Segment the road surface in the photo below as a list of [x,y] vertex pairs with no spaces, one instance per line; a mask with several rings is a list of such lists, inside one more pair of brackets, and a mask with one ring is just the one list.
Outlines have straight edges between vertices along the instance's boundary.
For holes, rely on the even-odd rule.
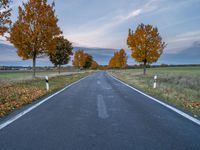
[[0,130],[0,149],[3,150],[132,150],[136,149],[159,150],[200,150],[200,126],[183,117],[167,108],[155,102],[115,80],[105,72],[100,72],[90,76],[65,90],[47,101],[7,126]]

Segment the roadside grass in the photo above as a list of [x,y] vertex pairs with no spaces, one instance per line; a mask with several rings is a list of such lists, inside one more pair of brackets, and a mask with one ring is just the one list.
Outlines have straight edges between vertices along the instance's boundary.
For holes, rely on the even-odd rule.
[[[200,117],[200,67],[168,67],[164,68],[149,68],[147,71],[147,75],[145,76],[142,75],[143,70],[141,69],[119,70],[114,70],[110,71],[114,76],[123,81],[149,94],[166,102],[170,104],[191,114],[196,117]],[[153,79],[154,75],[158,75],[157,85],[157,89],[153,89],[153,84],[154,80]]]
[[8,79],[6,80],[11,79],[17,79],[22,78],[20,79],[26,78],[30,76],[30,78],[32,73],[30,72],[16,72],[14,73],[0,73],[0,80],[3,80]]
[[[31,79],[32,77],[32,72],[30,71],[11,71],[7,72],[0,72],[0,80],[18,80]],[[36,76],[38,77],[42,77],[46,76],[46,75],[51,77],[60,75],[57,73],[59,72],[53,71],[38,71],[37,73],[36,71]],[[66,72],[61,72],[60,76],[61,75],[68,75],[70,74],[83,73],[87,71],[78,71],[80,72],[74,71],[64,71]]]
[[47,92],[45,88],[45,83],[44,79],[39,78],[32,80],[11,81],[5,81],[1,80],[0,83],[0,118],[21,107],[28,104],[33,102],[33,101],[37,100],[42,97],[58,90],[69,84],[74,82],[92,73],[93,72],[85,72],[85,73],[69,75],[64,75],[55,77],[51,77],[49,80],[50,90]]

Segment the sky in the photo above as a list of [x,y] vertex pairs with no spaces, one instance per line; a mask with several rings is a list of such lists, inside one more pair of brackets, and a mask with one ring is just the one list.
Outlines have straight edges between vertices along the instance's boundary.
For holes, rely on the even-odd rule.
[[[168,46],[164,50],[163,58],[160,62],[165,63],[171,63],[167,61],[167,56],[182,56],[182,54],[188,54],[184,51],[193,49],[194,56],[199,55],[200,51],[199,46],[200,38],[200,0],[55,0],[55,4],[56,14],[59,20],[58,23],[65,37],[72,42],[74,47],[98,48],[93,50],[94,57],[100,56],[99,63],[108,61],[108,57],[105,61],[102,54],[106,53],[111,57],[113,53],[113,49],[119,50],[120,48],[128,49],[126,42],[129,27],[133,30],[141,23],[150,24],[158,28],[161,36]],[[12,6],[13,12],[12,19],[16,21],[17,15],[17,7],[22,4],[22,0],[13,0]],[[173,60],[172,63],[193,63],[193,58],[191,57],[180,61]],[[2,58],[3,59],[7,53],[2,51],[0,46],[0,65],[3,64]],[[1,36],[0,39],[0,43],[5,44],[11,44],[5,41]],[[106,48],[107,51],[100,52],[99,48]],[[19,60],[21,58],[14,58],[17,54],[13,54],[11,58]],[[130,65],[134,63],[134,60],[129,60]],[[127,53],[130,55],[131,51],[127,49]],[[194,63],[200,63],[197,59]],[[50,4],[52,0],[47,0]],[[130,56],[129,59],[133,59]]]

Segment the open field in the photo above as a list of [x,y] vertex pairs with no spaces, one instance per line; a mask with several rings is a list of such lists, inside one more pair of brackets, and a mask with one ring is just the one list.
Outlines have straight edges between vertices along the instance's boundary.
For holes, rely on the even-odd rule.
[[[0,71],[0,80],[14,80],[12,81],[19,80],[32,79],[32,72],[30,71]],[[36,77],[40,78],[44,78],[46,75],[50,77],[52,77],[60,75],[68,75],[80,73],[84,73],[88,71],[79,71],[75,70],[73,71],[69,71],[61,72],[59,75],[57,71],[37,71],[36,73]]]
[[56,91],[61,88],[84,77],[92,73],[93,72],[82,72],[84,73],[79,73],[67,75],[58,76],[54,77],[50,77],[49,82],[50,88],[51,89],[47,92],[45,88],[45,83],[44,79],[39,78],[30,80],[13,80],[15,81],[9,80],[0,80],[0,118],[6,115],[14,110],[32,102],[44,96]]
[[[164,68],[160,67],[162,68],[151,68],[147,69],[147,75],[145,76],[142,75],[143,70],[141,69],[119,70],[114,70],[110,71],[114,76],[139,89],[170,104],[191,114],[196,117],[200,117],[200,67],[168,67]],[[157,85],[157,89],[153,89],[153,77],[154,75],[158,75]]]

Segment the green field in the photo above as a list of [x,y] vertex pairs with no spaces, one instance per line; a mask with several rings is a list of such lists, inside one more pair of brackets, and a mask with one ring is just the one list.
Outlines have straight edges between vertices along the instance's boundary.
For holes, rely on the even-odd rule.
[[[32,77],[32,75],[33,73],[29,71],[9,71],[7,72],[0,72],[0,80],[18,80],[31,79]],[[51,77],[56,76],[58,76],[59,75],[58,72],[54,71],[38,71],[40,72],[36,72],[36,77],[42,78],[42,77],[46,76],[46,75]],[[69,71],[71,72],[66,71],[64,73],[63,71],[60,75],[64,75],[68,75],[76,73],[83,73],[86,71],[78,71],[80,72],[74,71]]]
[[32,74],[31,72],[11,72],[7,73],[0,73],[0,78],[1,80],[8,79],[20,79],[29,78],[33,75]]
[[[172,105],[181,109],[195,116],[195,117],[199,117],[200,115],[200,67],[163,67],[158,68],[148,68],[147,70],[147,74],[146,76],[142,75],[143,71],[142,69],[138,69],[118,70],[114,70],[110,71],[113,75],[120,79],[137,88]],[[154,74],[158,76],[157,84],[157,88],[153,89],[153,81]]]

